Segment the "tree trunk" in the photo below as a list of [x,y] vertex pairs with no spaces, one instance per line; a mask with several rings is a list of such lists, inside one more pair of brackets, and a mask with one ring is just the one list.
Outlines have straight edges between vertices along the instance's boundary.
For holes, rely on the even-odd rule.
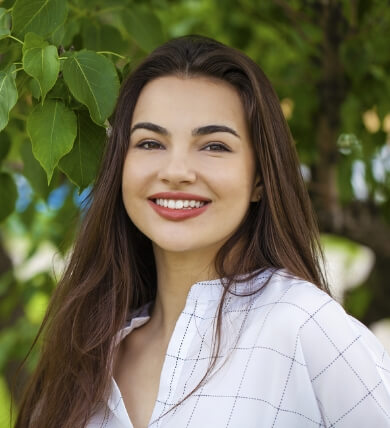
[[[343,236],[361,244],[368,246],[375,252],[376,262],[369,278],[362,286],[368,290],[371,297],[371,303],[363,317],[363,322],[369,324],[379,319],[390,316],[390,226],[381,216],[380,212],[373,201],[352,201],[347,205],[341,205],[338,194],[337,173],[339,154],[337,144],[337,139],[340,134],[341,114],[341,106],[347,95],[347,77],[343,67],[339,53],[340,46],[347,36],[348,28],[343,14],[341,1],[321,0],[314,4],[318,14],[316,24],[323,29],[323,41],[319,49],[321,53],[316,62],[321,67],[322,77],[317,86],[317,90],[319,101],[319,108],[314,122],[317,123],[316,144],[318,151],[318,158],[312,168],[312,182],[309,186],[310,195],[319,221],[320,231]],[[346,306],[357,291],[351,290],[346,297]]]

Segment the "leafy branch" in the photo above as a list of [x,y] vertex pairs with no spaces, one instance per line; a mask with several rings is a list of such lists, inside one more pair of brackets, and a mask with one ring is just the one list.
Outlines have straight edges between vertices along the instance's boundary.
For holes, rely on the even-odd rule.
[[[14,120],[23,123],[30,141],[31,155],[34,159],[28,159],[23,172],[33,186],[42,195],[46,194],[56,171],[60,171],[81,190],[89,186],[95,177],[106,139],[106,124],[113,111],[119,89],[121,75],[116,68],[128,63],[125,49],[146,52],[152,49],[164,40],[161,25],[156,16],[134,5],[129,11],[126,5],[108,6],[97,10],[77,5],[73,2],[61,0],[17,0],[9,9],[0,8],[0,42],[5,48],[0,56],[0,137],[9,140],[15,131]],[[0,206],[0,221],[12,213],[15,207],[16,195],[12,175],[3,169],[2,175],[6,192],[1,196],[9,201]],[[94,49],[84,45],[91,27],[87,15],[96,17],[94,23],[96,34],[93,41]],[[42,174],[46,174],[46,184],[42,179]],[[28,172],[32,164],[35,172]],[[104,36],[100,36],[100,31],[105,31]]]

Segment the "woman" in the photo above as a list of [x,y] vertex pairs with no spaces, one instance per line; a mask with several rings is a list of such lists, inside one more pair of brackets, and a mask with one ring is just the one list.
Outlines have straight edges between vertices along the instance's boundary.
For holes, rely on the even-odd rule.
[[21,407],[16,427],[214,427],[390,427],[390,360],[371,332],[345,312],[330,296],[319,265],[322,258],[317,227],[300,171],[295,149],[275,92],[258,66],[245,55],[206,37],[188,36],[165,43],[145,59],[123,84],[105,157],[68,268],[53,297],[44,323],[45,335],[42,356]]

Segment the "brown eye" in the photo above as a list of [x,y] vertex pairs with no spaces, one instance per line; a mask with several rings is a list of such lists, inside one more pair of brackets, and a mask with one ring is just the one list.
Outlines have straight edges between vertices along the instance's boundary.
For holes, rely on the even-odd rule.
[[161,150],[164,148],[161,144],[157,142],[152,140],[147,140],[149,141],[144,141],[138,144],[137,145],[136,147],[145,149],[146,150],[153,150],[158,149],[156,150]]
[[210,151],[219,151],[217,152],[225,151],[230,152],[231,150],[225,145],[221,143],[211,143],[203,148],[205,149],[203,150]]

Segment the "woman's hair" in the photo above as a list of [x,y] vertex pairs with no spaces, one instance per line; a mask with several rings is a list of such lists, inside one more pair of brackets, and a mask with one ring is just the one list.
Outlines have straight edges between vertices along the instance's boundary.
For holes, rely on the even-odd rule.
[[[182,78],[207,77],[227,82],[236,89],[242,101],[253,146],[256,166],[263,188],[262,196],[259,202],[250,204],[247,214],[238,229],[220,249],[215,260],[215,270],[220,277],[228,279],[218,310],[214,344],[218,354],[221,325],[222,304],[229,287],[237,275],[247,274],[267,268],[284,268],[291,274],[308,281],[329,292],[322,270],[323,256],[316,222],[301,173],[295,147],[276,95],[270,83],[258,65],[241,52],[209,38],[198,36],[186,36],[171,40],[156,49],[137,67],[123,83],[113,118],[112,129],[98,177],[91,193],[90,205],[85,215],[67,268],[53,295],[38,336],[43,334],[44,338],[39,363],[24,394],[15,428],[37,427],[41,428],[58,427],[67,428],[84,426],[99,404],[108,397],[112,372],[115,334],[125,325],[130,313],[156,297],[156,270],[151,241],[136,228],[126,213],[121,194],[122,171],[130,137],[130,125],[137,100],[144,86],[153,79],[164,76],[175,76]],[[240,245],[240,257],[231,258],[232,250]]]

